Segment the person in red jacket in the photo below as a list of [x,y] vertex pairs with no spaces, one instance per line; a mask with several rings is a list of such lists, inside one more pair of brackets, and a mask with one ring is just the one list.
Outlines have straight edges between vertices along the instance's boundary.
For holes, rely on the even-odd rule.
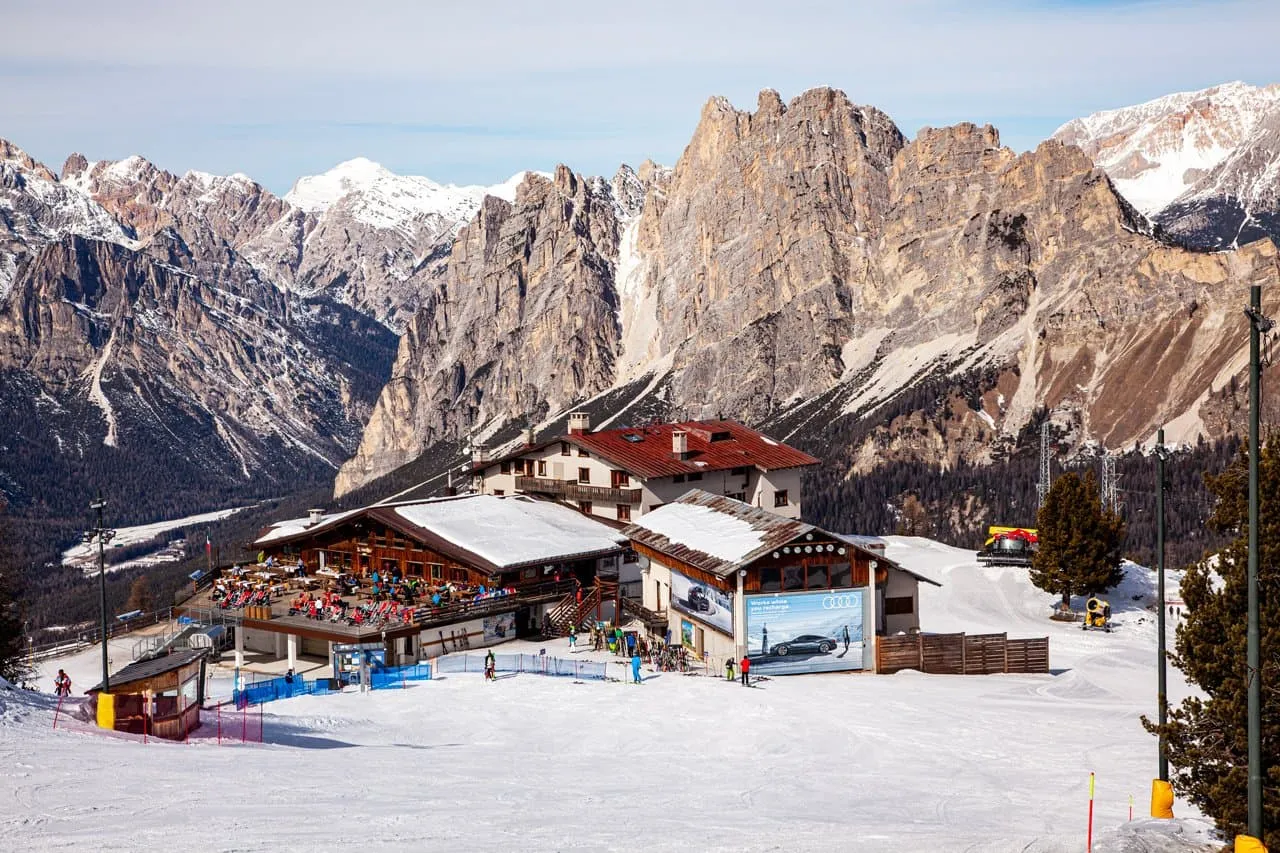
[[750,666],[751,664],[749,657],[744,655],[740,662],[740,673],[741,683],[745,686],[750,686],[749,677]]

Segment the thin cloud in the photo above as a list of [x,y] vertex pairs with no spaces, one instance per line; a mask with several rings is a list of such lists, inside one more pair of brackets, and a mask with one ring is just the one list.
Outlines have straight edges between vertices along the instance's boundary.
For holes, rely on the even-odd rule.
[[1265,2],[1104,2],[1100,0],[1042,0],[1036,3],[929,0],[890,4],[653,1],[627,10],[599,2],[371,3],[356,10],[347,2],[136,2],[107,8],[96,2],[9,0],[5,28],[28,36],[10,41],[0,62],[0,134],[56,165],[72,149],[103,159],[141,152],[171,170],[245,171],[280,192],[297,177],[359,154],[396,168],[454,182],[492,182],[522,168],[549,169],[561,160],[586,173],[609,173],[619,161],[674,160],[687,142],[706,97],[721,93],[743,108],[753,108],[759,88],[774,87],[788,98],[813,85],[833,85],[888,112],[908,132],[963,120],[997,123],[1012,146],[1029,148],[1063,121],[1080,114],[1233,79],[1265,84],[1280,77],[1269,41],[1280,28],[1280,4]]

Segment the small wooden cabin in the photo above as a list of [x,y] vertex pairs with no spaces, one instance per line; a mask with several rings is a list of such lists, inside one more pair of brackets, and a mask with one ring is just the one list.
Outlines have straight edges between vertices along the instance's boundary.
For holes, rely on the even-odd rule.
[[130,664],[109,678],[109,693],[103,693],[101,682],[87,692],[96,702],[96,718],[100,727],[180,741],[200,724],[199,712],[203,703],[206,657],[207,649],[192,649]]

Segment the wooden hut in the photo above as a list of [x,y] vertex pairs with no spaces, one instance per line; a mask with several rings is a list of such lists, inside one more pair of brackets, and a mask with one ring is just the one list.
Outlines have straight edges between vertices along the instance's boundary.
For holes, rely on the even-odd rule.
[[103,693],[101,683],[87,691],[96,702],[96,719],[100,727],[180,741],[200,724],[199,713],[203,701],[206,649],[192,649],[130,664],[110,677],[109,693]]

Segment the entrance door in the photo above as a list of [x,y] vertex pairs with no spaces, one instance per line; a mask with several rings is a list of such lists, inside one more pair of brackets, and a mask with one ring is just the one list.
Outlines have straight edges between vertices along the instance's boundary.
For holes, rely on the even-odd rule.
[[699,657],[702,657],[704,653],[704,629],[695,626],[694,633],[694,650]]

